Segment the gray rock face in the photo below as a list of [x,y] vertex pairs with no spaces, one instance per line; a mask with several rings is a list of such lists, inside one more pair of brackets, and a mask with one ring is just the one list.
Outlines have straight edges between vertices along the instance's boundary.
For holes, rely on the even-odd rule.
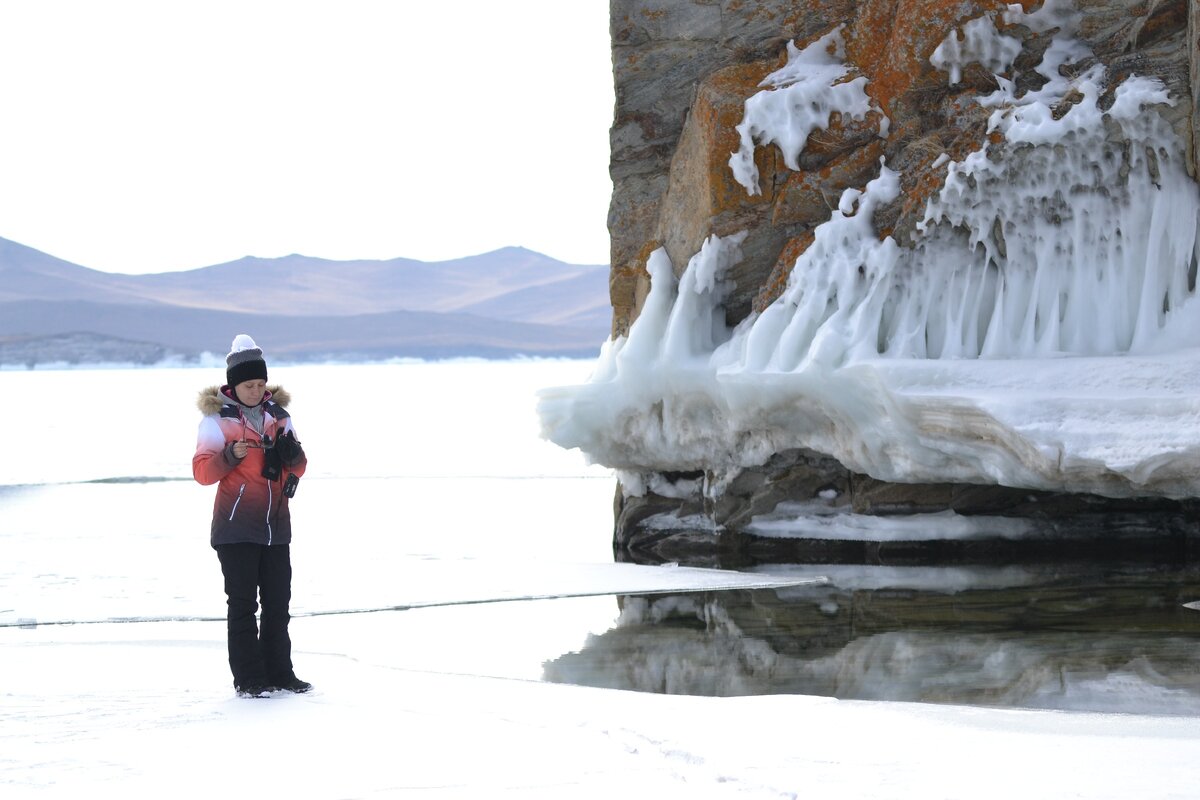
[[[664,247],[678,276],[706,237],[746,231],[741,260],[730,275],[735,286],[725,302],[726,321],[732,326],[779,296],[798,255],[812,242],[812,229],[828,218],[844,189],[861,187],[879,173],[880,158],[900,173],[901,197],[875,213],[875,228],[904,246],[942,178],[936,166],[984,147],[988,140],[987,113],[972,99],[996,88],[996,78],[976,63],[968,66],[956,84],[929,63],[934,49],[969,20],[1003,11],[1005,5],[984,0],[833,0],[741,2],[737,0],[610,0],[616,102],[610,157],[614,189],[609,217],[612,245],[610,288],[614,335],[624,335],[639,312],[650,286],[644,263],[653,250]],[[1190,536],[1200,516],[1191,500],[1115,500],[1086,495],[1059,495],[989,486],[888,484],[852,473],[822,454],[792,450],[744,472],[718,492],[707,491],[704,464],[687,475],[645,476],[650,489],[640,496],[617,495],[615,540],[618,548],[654,560],[751,551],[754,526],[790,503],[816,503],[824,514],[902,515],[952,513],[962,518],[1013,518],[1027,521],[1024,537],[1077,537],[1103,531],[1113,540]],[[729,156],[739,146],[733,129],[763,78],[784,64],[787,41],[803,45],[842,25],[850,76],[868,77],[867,91],[878,110],[861,120],[835,117],[805,148],[797,170],[785,168],[778,147],[758,147],[754,154],[762,192],[751,196],[730,176]],[[1135,75],[1159,78],[1176,102],[1160,111],[1183,144],[1189,174],[1195,178],[1200,160],[1200,4],[1192,0],[1078,0],[1080,40],[1092,50],[1093,58],[1070,68],[1081,71],[1101,62],[1114,82]],[[1004,32],[1022,42],[1015,64],[1027,91],[1039,80],[1034,71],[1055,33],[1016,25]],[[1011,532],[997,531],[990,541],[1011,540]],[[653,487],[676,487],[663,494]]]
[[1189,6],[1188,16],[1187,47],[1189,58],[1189,66],[1192,112],[1190,129],[1192,140],[1192,175],[1200,175],[1200,4],[1193,2]]
[[[676,561],[699,566],[728,567],[763,561],[866,560],[882,564],[934,559],[994,560],[1014,551],[1089,557],[1127,553],[1180,556],[1199,547],[1200,500],[1155,498],[1113,498],[969,484],[896,484],[851,472],[832,459],[815,452],[795,450],[777,454],[762,467],[744,470],[714,501],[705,496],[706,474],[669,474],[656,485],[685,486],[691,478],[691,491],[671,491],[669,497],[651,490],[640,496],[616,495],[615,545],[621,557],[640,562]],[[903,520],[912,536],[898,535],[882,544],[878,538],[830,535],[831,526],[847,532],[870,524],[863,517],[891,517]],[[967,534],[939,539],[936,529],[949,524]]]
[[[615,312],[613,326],[616,335],[626,332],[649,287],[644,267],[647,254],[667,235],[689,225],[695,230],[674,248],[684,260],[709,231],[703,218],[687,220],[676,211],[664,213],[674,158],[685,161],[691,156],[677,147],[705,78],[730,66],[777,61],[789,38],[806,38],[825,29],[829,20],[849,16],[855,4],[850,0],[828,0],[802,4],[780,0],[745,3],[734,0],[610,0],[610,11],[616,104],[611,140],[610,171],[614,187],[608,223],[611,234],[611,295]],[[693,183],[681,176],[675,181],[685,189]],[[689,164],[681,162],[679,169],[686,172]]]
[[[636,317],[648,288],[644,264],[651,250],[665,245],[678,273],[706,236],[749,229],[743,259],[733,276],[738,286],[726,305],[730,324],[776,297],[795,255],[808,245],[803,236],[827,217],[845,187],[859,187],[877,173],[880,155],[903,174],[904,198],[876,217],[879,228],[903,238],[928,195],[930,166],[942,153],[956,158],[979,146],[986,132],[986,113],[966,100],[996,87],[992,76],[973,64],[954,88],[929,62],[929,55],[943,39],[965,21],[997,10],[997,4],[976,0],[952,3],[941,0],[813,0],[809,2],[698,2],[691,0],[610,0],[616,102],[609,167],[615,186],[610,207],[613,333],[621,336]],[[837,121],[804,152],[799,173],[784,169],[773,148],[759,149],[762,195],[750,198],[733,182],[726,162],[737,144],[732,132],[744,102],[762,78],[781,65],[786,41],[807,42],[839,25],[845,26],[849,64],[871,80],[867,90],[890,119],[890,135],[880,140],[874,122]],[[1143,75],[1161,79],[1177,102],[1162,111],[1186,145],[1191,175],[1195,175],[1198,147],[1197,87],[1200,67],[1200,12],[1186,0],[1080,0],[1082,39],[1114,76]],[[1029,75],[1050,42],[1045,32],[1007,31],[1023,37],[1024,49],[1017,62]]]

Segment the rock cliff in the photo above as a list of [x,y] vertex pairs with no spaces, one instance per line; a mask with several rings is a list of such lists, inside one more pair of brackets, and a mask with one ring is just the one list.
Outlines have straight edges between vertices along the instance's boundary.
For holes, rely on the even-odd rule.
[[[901,174],[902,196],[876,213],[876,228],[904,244],[931,194],[943,184],[943,155],[959,160],[986,143],[989,110],[972,100],[997,88],[995,75],[979,63],[969,63],[955,82],[930,61],[939,46],[971,21],[1006,11],[1006,4],[976,0],[762,0],[610,0],[616,106],[611,138],[611,170],[614,188],[610,210],[613,334],[626,334],[648,292],[647,257],[662,245],[679,272],[708,236],[749,231],[731,278],[736,286],[724,304],[731,325],[778,296],[797,257],[811,243],[813,229],[830,216],[845,188],[860,187],[879,173],[880,156]],[[1079,73],[1100,62],[1107,67],[1110,92],[1120,78],[1133,74],[1160,78],[1176,103],[1159,109],[1185,144],[1188,173],[1195,177],[1200,144],[1200,5],[1186,0],[1081,0],[1078,36],[1091,47],[1092,56],[1069,67]],[[738,130],[745,101],[759,91],[762,80],[785,64],[787,42],[809,43],[844,25],[846,79],[863,76],[874,109],[858,120],[833,111],[828,126],[811,134],[794,170],[786,165],[778,147],[759,147],[754,154],[761,191],[750,196],[736,181],[728,163],[739,147]],[[1027,85],[1046,80],[1034,70],[1058,29],[1008,25],[1004,32],[1021,44],[1011,64]],[[881,116],[890,120],[884,136],[878,131]],[[1039,4],[1024,0],[1027,11]]]
[[[1160,352],[1168,318],[1196,294],[1195,181],[1200,155],[1200,4],[1183,0],[1028,0],[1012,5],[984,0],[610,0],[616,107],[611,135],[613,355],[594,381],[624,383],[621,391],[575,393],[568,411],[546,402],[541,413],[550,438],[620,470],[615,539],[619,550],[644,558],[790,557],[798,545],[846,557],[829,532],[807,537],[800,517],[819,527],[857,515],[904,516],[927,533],[953,517],[942,541],[1074,540],[1094,534],[1146,544],[1190,540],[1198,519],[1193,445],[1166,446],[1175,456],[1106,457],[1072,439],[1026,430],[976,397],[943,414],[937,401],[904,395],[904,368],[844,379],[861,355],[927,359],[1050,357]],[[653,298],[652,285],[679,281],[677,299]],[[656,331],[630,336],[640,316],[662,318]],[[888,428],[864,434],[864,420],[895,415]],[[1089,421],[1107,414],[1105,400],[1092,392]],[[785,537],[759,536],[787,518],[793,523]],[[580,434],[571,418],[593,417],[592,431]],[[680,345],[684,323],[706,332]],[[970,302],[939,310],[960,289]],[[974,259],[978,261],[938,271],[928,265]],[[1071,428],[1069,409],[1049,425]],[[619,397],[626,411],[601,412]]]

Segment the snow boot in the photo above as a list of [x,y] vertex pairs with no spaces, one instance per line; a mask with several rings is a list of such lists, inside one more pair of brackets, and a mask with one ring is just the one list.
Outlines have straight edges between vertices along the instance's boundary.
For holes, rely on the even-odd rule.
[[300,694],[309,692],[313,688],[312,684],[302,680],[293,674],[275,683],[277,689],[293,693]]

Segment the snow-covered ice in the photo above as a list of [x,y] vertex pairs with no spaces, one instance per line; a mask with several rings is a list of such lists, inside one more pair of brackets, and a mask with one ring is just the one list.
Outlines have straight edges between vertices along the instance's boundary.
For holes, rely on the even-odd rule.
[[[298,798],[684,796],[702,798],[859,797],[914,798],[1193,798],[1200,769],[1200,728],[1193,717],[1014,710],[783,695],[732,697],[661,695],[543,681],[544,665],[585,649],[589,638],[617,630],[621,612],[612,596],[420,607],[405,611],[296,617],[292,627],[298,673],[318,687],[311,695],[240,701],[231,692],[221,622],[107,623],[0,627],[0,796],[6,798],[284,796]],[[740,574],[611,563],[611,476],[537,439],[533,388],[578,378],[588,365],[577,363],[278,368],[277,373],[296,397],[292,411],[315,466],[297,493],[294,599],[300,613],[426,602],[451,603],[550,594],[695,589],[766,582],[793,586],[777,592],[818,593],[826,576],[846,587],[908,586],[937,591],[1015,585],[1031,579],[1023,570],[882,571],[866,567],[783,568]],[[73,424],[34,433],[14,426],[5,435],[22,446],[65,444],[81,426],[101,445],[127,443],[127,435],[107,429],[108,405],[131,395],[168,398],[142,408],[150,432],[135,448],[109,449],[109,462],[29,462],[38,483],[14,486],[21,467],[7,460],[0,495],[0,621],[221,615],[219,569],[206,541],[211,492],[184,479],[196,420],[190,396],[211,378],[203,369],[0,373],[0,398],[42,397]],[[435,398],[408,396],[409,410],[442,432],[452,426],[479,451],[475,464],[450,458],[439,438],[417,429],[399,459],[366,437],[347,438],[327,386],[370,386],[402,398],[404,387],[421,386]],[[449,400],[457,386],[486,387],[489,404],[458,404]],[[156,480],[96,483],[71,482],[140,475]]]
[[300,798],[434,797],[595,797],[800,798],[816,792],[846,798],[1178,798],[1195,797],[1200,736],[1195,720],[1123,715],[1090,715],[847,701],[800,696],[715,698],[657,695],[396,668],[343,653],[319,653],[319,640],[303,648],[308,677],[322,687],[312,695],[244,702],[210,679],[223,664],[219,632],[165,627],[117,638],[93,628],[49,645],[5,642],[0,780],[5,798],[106,796],[143,797],[286,796]]

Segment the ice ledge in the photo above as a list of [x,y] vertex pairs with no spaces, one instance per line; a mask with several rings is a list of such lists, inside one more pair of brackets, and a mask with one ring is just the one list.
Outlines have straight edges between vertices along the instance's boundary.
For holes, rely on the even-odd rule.
[[884,481],[911,483],[974,483],[1120,497],[1151,495],[1178,498],[1200,495],[1200,356],[1199,348],[1162,355],[989,360],[876,359],[837,368],[790,373],[710,372],[703,367],[648,371],[579,386],[543,390],[540,406],[544,435],[564,447],[581,449],[592,461],[620,470],[659,472],[702,469],[717,477],[708,490],[719,495],[721,476],[732,477],[742,468],[762,465],[772,454],[802,447],[828,454],[850,469]]

